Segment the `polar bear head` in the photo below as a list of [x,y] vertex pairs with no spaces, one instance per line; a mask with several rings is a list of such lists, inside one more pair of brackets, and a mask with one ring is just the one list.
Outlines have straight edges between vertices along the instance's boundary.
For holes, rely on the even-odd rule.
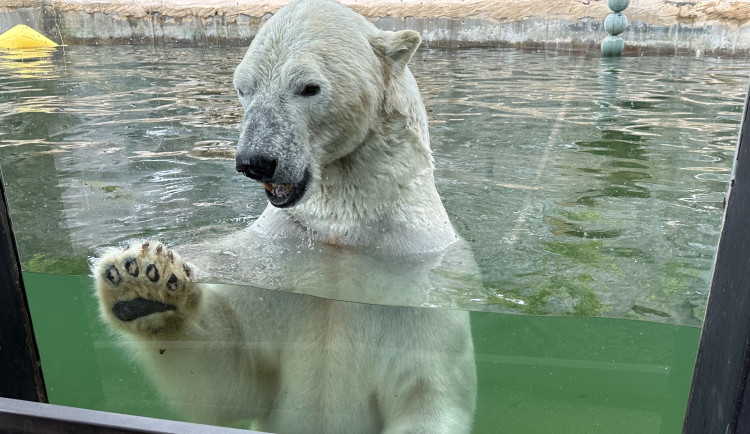
[[406,66],[421,41],[418,33],[408,30],[396,32],[381,31],[361,16],[332,0],[295,0],[280,10],[261,28],[235,72],[233,81],[245,113],[236,154],[236,170],[264,184],[268,201],[278,208],[290,207],[304,199],[311,185],[317,185],[316,191],[324,190],[319,182],[327,166],[345,158],[354,152],[373,135],[382,133],[384,120],[400,113],[408,119],[407,124],[418,124],[419,146],[428,147],[426,116],[414,79]]

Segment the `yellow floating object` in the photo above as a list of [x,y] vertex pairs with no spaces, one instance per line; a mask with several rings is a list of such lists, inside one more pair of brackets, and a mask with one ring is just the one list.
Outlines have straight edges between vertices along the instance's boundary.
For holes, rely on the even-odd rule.
[[7,31],[0,36],[0,49],[21,49],[47,47],[57,47],[58,44],[31,28],[25,25],[16,25],[16,26]]

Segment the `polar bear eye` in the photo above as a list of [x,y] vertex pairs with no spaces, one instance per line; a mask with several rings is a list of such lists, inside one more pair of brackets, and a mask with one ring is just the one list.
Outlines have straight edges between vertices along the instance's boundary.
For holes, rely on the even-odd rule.
[[307,84],[299,93],[299,95],[305,97],[309,97],[314,96],[320,93],[320,89],[321,90],[319,85],[311,84]]
[[242,90],[238,89],[237,90],[239,97],[244,97],[244,92]]

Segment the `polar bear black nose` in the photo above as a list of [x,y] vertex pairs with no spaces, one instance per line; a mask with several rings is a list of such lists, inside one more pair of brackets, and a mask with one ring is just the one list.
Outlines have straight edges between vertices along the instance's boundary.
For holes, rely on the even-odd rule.
[[236,170],[242,173],[249,178],[260,181],[269,181],[273,178],[277,165],[277,160],[260,156],[255,156],[248,158],[237,158],[236,163]]

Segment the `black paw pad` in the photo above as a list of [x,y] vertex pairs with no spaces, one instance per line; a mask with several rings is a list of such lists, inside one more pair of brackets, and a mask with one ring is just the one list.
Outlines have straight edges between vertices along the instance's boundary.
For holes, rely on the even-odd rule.
[[174,291],[177,289],[178,279],[174,274],[173,275],[172,273],[167,282],[167,288],[172,291]]
[[138,277],[139,275],[139,268],[136,259],[132,258],[134,259],[130,259],[125,262],[125,268],[128,273],[129,274],[134,277]]
[[122,321],[127,322],[155,313],[164,312],[176,309],[175,305],[167,304],[155,300],[140,298],[127,301],[119,301],[113,305],[112,312],[116,317]]
[[158,269],[156,268],[155,264],[151,264],[147,267],[146,271],[146,275],[150,281],[154,282],[158,281],[160,276],[159,275]]
[[121,280],[121,276],[115,265],[111,265],[106,269],[104,274],[106,279],[110,281],[113,285],[117,285],[119,284]]

